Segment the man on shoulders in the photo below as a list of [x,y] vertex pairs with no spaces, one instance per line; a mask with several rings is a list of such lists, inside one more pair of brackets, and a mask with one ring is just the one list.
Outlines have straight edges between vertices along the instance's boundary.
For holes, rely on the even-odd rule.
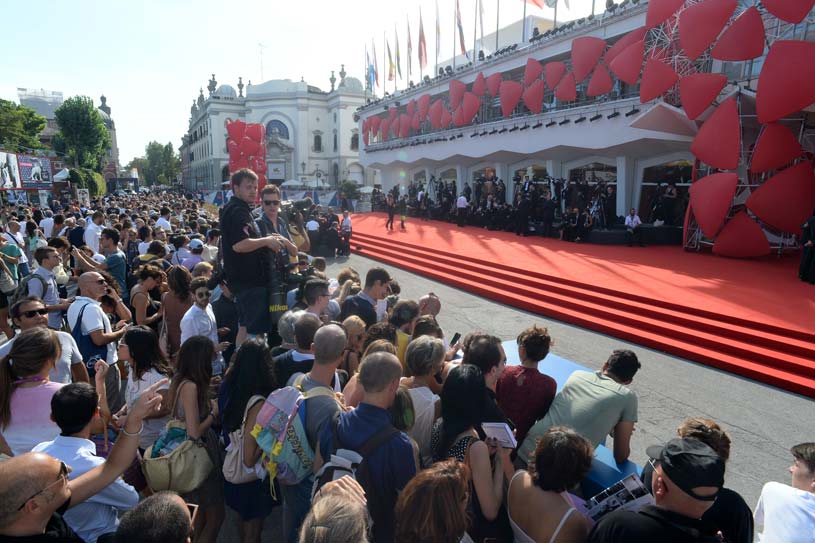
[[629,350],[615,350],[601,370],[596,372],[576,371],[569,377],[563,388],[556,396],[545,417],[533,425],[519,450],[517,459],[525,464],[535,449],[537,439],[553,426],[569,426],[587,438],[595,447],[603,442],[608,434],[614,438],[614,459],[620,464],[629,458],[630,452],[630,440],[637,418],[638,399],[636,393],[628,388],[640,366],[636,354]]
[[645,507],[638,512],[619,509],[602,518],[593,528],[587,543],[691,543],[716,540],[704,535],[704,524],[699,520],[713,504],[724,482],[725,463],[723,459],[707,445],[693,438],[677,438],[668,442],[662,450],[654,469],[652,488],[656,505]]
[[[32,451],[45,453],[63,462],[72,468],[68,477],[71,481],[105,463],[104,459],[96,455],[96,445],[90,440],[91,432],[91,423],[99,419],[99,397],[94,389],[87,383],[75,383],[61,388],[51,399],[52,418],[60,428],[61,433],[55,440],[38,444]],[[138,492],[131,486],[119,478],[83,503],[65,513],[64,519],[73,530],[88,543],[96,543],[97,538],[104,534],[114,532],[118,524],[118,512],[128,510],[135,506],[139,500]]]
[[815,536],[815,443],[802,443],[792,447],[793,463],[789,469],[791,476],[791,486],[776,482],[770,482],[764,485],[755,512],[756,541],[762,543],[803,543],[812,541]]
[[362,291],[355,295],[347,298],[342,304],[341,317],[341,321],[352,315],[356,315],[363,319],[367,328],[377,322],[376,307],[377,301],[385,298],[388,294],[388,285],[392,279],[389,274],[384,268],[376,267],[370,269],[367,273],[364,287]]
[[416,473],[417,469],[410,437],[394,428],[388,410],[393,404],[402,374],[402,366],[397,357],[389,353],[379,352],[365,357],[359,368],[359,382],[364,392],[362,401],[356,409],[340,413],[337,422],[337,443],[333,435],[333,424],[324,426],[320,436],[320,456],[315,462],[315,467],[319,469],[322,459],[328,459],[333,452],[340,448],[358,452],[372,439],[389,433],[390,437],[365,457],[369,474],[368,481],[362,481],[373,523],[373,542],[378,543],[390,543],[394,540],[395,518],[395,505],[399,493]]

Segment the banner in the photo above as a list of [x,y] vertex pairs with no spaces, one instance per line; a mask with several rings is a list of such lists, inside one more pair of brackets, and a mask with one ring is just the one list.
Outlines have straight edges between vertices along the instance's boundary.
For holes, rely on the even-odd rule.
[[22,188],[50,188],[52,183],[52,177],[51,164],[48,158],[25,155],[20,154],[17,158],[22,184]]
[[17,155],[16,154],[3,151],[0,151],[0,188],[5,189],[21,188],[21,186]]
[[90,198],[89,189],[85,188],[76,188],[77,195],[77,199],[81,207],[90,207]]
[[28,196],[26,190],[9,190],[7,193],[9,204],[16,205],[16,204],[23,205],[28,205]]

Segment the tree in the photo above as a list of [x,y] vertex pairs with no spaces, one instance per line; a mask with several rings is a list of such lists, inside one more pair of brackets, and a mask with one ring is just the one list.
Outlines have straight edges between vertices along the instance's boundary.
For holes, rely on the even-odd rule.
[[126,165],[125,170],[129,173],[132,169],[136,169],[138,173],[138,177],[141,183],[146,184],[146,178],[147,160],[143,157],[135,157]]
[[144,159],[135,159],[142,161],[144,178],[148,184],[170,184],[174,182],[181,169],[180,158],[174,151],[172,143],[168,143],[164,145],[152,140],[146,147]]
[[340,193],[350,200],[355,200],[359,199],[359,188],[357,184],[353,181],[349,180],[345,180],[340,184],[339,189]]
[[10,101],[0,99],[0,148],[11,151],[19,151],[19,147],[34,148],[44,148],[37,136],[46,126],[46,118],[37,114],[33,109],[22,105],[18,105]]
[[76,96],[68,99],[55,111],[55,116],[60,129],[55,147],[63,147],[66,154],[77,166],[101,171],[111,144],[110,136],[100,114],[89,97]]

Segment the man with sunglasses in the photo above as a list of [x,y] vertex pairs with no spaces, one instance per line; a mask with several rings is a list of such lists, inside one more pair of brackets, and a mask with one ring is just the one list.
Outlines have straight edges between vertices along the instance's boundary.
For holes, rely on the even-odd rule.
[[0,465],[0,543],[20,541],[31,542],[48,542],[79,543],[83,541],[66,523],[62,516],[69,508],[84,502],[117,480],[131,464],[136,454],[144,419],[158,411],[162,398],[156,389],[167,384],[167,379],[163,379],[145,390],[133,405],[126,423],[105,462],[80,476],[68,481],[70,466],[44,453],[27,453],[10,459]]
[[[56,331],[61,347],[61,354],[49,376],[50,381],[66,384],[73,382],[89,382],[89,374],[83,362],[82,356],[75,341],[71,335],[66,332]],[[42,300],[35,296],[30,296],[14,304],[10,309],[10,315],[15,326],[19,328],[20,332],[39,327],[48,327],[48,318],[49,312]],[[10,351],[16,336],[0,346],[0,358],[6,356]]]
[[195,336],[204,336],[211,340],[217,356],[212,363],[212,375],[217,376],[223,374],[226,365],[222,354],[231,344],[227,342],[219,342],[218,328],[216,319],[210,302],[211,292],[208,286],[208,280],[203,277],[197,277],[191,282],[190,289],[193,294],[193,305],[185,313],[180,323],[181,335],[181,346],[189,338]]

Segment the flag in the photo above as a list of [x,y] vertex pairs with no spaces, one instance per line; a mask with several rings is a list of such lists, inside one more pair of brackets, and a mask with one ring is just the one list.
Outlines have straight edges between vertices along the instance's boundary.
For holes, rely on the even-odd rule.
[[456,0],[456,22],[459,34],[459,38],[461,54],[464,54],[469,60],[469,55],[466,49],[465,45],[463,29],[459,4],[459,0]]
[[526,4],[531,4],[541,9],[548,7],[554,7],[556,0],[523,0]]
[[435,3],[436,9],[436,61],[438,64],[438,60],[440,49],[440,20],[439,15],[438,0],[436,0],[436,5]]
[[395,76],[395,66],[393,62],[390,48],[389,44],[386,39],[386,46],[388,61],[388,81],[393,81]]
[[424,69],[427,64],[427,56],[426,43],[425,36],[423,28],[423,23],[421,13],[421,7],[420,9],[420,17],[419,38],[418,49],[420,69]]
[[379,83],[378,62],[377,57],[375,49],[375,43],[372,38],[372,43],[373,67],[373,77],[377,87]]
[[370,58],[366,45],[365,53],[366,57],[366,64],[368,83],[369,89],[373,90],[375,84],[376,78],[376,69]]
[[407,19],[407,51],[408,55],[407,62],[407,69],[408,77],[410,77],[412,70],[412,47],[409,22],[409,16]]
[[398,73],[400,78],[402,78],[401,67],[400,53],[398,36],[398,32],[395,24],[396,57],[396,65]]

